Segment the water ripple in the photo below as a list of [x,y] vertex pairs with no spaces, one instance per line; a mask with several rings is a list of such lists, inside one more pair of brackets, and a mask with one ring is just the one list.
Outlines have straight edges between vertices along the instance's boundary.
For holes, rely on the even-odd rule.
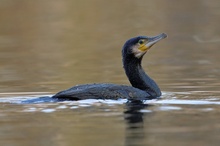
[[[51,113],[56,111],[65,110],[84,108],[90,107],[92,106],[97,107],[105,105],[106,106],[106,112],[111,108],[109,107],[114,107],[118,105],[123,105],[123,106],[129,101],[125,99],[115,100],[101,100],[91,99],[75,101],[70,101],[56,102],[51,100],[51,95],[44,95],[43,99],[39,101],[39,95],[34,95],[28,96],[24,94],[23,94],[19,96],[12,96],[8,97],[0,98],[0,103],[6,103],[18,105],[22,105],[23,107],[23,112],[36,112]],[[166,111],[185,110],[183,109],[187,107],[181,107],[184,105],[192,105],[203,106],[199,108],[201,111],[205,111],[206,112],[211,111],[215,108],[209,107],[203,107],[207,105],[213,106],[211,105],[220,105],[220,98],[217,96],[208,96],[211,94],[208,92],[200,91],[202,92],[194,91],[191,92],[163,92],[163,96],[162,97],[158,99],[148,100],[144,101],[143,103],[147,105],[154,105],[155,108],[151,109],[143,109],[139,111],[145,113],[149,112],[158,111]],[[32,102],[28,102],[25,104],[24,100],[25,101],[34,101]],[[45,97],[48,100],[44,100]]]

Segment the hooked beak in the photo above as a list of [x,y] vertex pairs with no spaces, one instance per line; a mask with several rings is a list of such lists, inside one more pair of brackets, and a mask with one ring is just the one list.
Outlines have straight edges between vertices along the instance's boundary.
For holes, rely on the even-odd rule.
[[161,34],[153,37],[149,37],[148,40],[148,41],[145,46],[146,46],[147,50],[149,49],[155,44],[161,40],[167,37],[168,36],[164,33]]

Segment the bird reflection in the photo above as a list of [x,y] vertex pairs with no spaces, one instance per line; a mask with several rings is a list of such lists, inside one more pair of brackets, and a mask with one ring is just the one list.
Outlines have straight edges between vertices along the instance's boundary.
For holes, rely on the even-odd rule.
[[126,111],[124,112],[125,118],[127,124],[126,131],[125,145],[128,146],[133,146],[142,145],[145,137],[144,132],[144,115],[141,111],[141,109],[147,108],[149,105],[143,103],[142,101],[137,100],[135,101],[130,101],[127,103],[126,104]]

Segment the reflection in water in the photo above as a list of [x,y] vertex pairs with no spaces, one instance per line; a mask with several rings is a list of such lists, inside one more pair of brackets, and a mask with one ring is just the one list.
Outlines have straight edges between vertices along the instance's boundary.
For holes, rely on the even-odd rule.
[[143,115],[144,115],[140,110],[145,108],[149,105],[143,103],[142,101],[131,101],[126,104],[126,111],[124,112],[125,116],[125,119],[127,123],[125,143],[126,146],[136,146],[142,143],[145,137],[144,132],[144,122]]
[[[30,146],[47,145],[122,145],[121,141],[128,145],[159,145],[168,146],[197,145],[201,146],[208,145],[219,145],[220,125],[220,94],[219,90],[220,70],[219,66],[220,62],[220,29],[219,25],[220,19],[220,0],[207,1],[203,0],[185,1],[172,0],[168,1],[161,0],[151,1],[137,0],[139,1],[125,0],[100,1],[102,0],[85,1],[65,0],[42,1],[14,0],[0,0],[0,52],[0,90],[1,94],[0,107],[0,145],[15,145]],[[10,104],[5,102],[17,103],[22,97],[18,92],[32,92],[31,98],[39,92],[46,92],[50,94],[77,84],[100,82],[108,82],[120,84],[128,84],[121,63],[121,46],[127,38],[138,35],[153,35],[159,32],[167,32],[169,37],[160,48],[160,43],[152,49],[144,60],[143,66],[158,83],[163,91],[178,92],[169,96],[164,95],[162,100],[149,103],[157,106],[150,107],[146,105],[129,103],[126,107],[126,111],[121,117],[122,103],[115,105],[110,101],[103,105],[106,101],[89,101],[62,103],[22,104]],[[125,117],[126,125],[126,135],[122,132],[124,127],[124,121],[116,122]],[[152,112],[158,112],[151,117],[151,113],[147,114],[145,108],[150,108]],[[10,99],[3,92],[7,94],[14,92]],[[54,142],[49,144],[51,135]],[[21,96],[18,99],[13,96]]]

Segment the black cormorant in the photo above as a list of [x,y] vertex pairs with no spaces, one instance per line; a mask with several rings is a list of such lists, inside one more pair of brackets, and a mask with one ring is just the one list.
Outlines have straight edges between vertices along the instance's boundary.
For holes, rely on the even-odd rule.
[[153,45],[162,39],[168,36],[164,33],[160,34],[160,35],[152,37],[144,36],[140,36],[129,39],[124,45],[122,50],[123,64],[124,69],[127,76],[132,86],[112,84],[100,83],[102,84],[90,84],[78,85],[66,90],[59,92],[51,97],[60,100],[71,100],[94,99],[120,99],[139,100],[143,100],[156,98],[162,95],[160,89],[153,79],[150,78],[144,71],[141,65],[141,62],[144,55]]

